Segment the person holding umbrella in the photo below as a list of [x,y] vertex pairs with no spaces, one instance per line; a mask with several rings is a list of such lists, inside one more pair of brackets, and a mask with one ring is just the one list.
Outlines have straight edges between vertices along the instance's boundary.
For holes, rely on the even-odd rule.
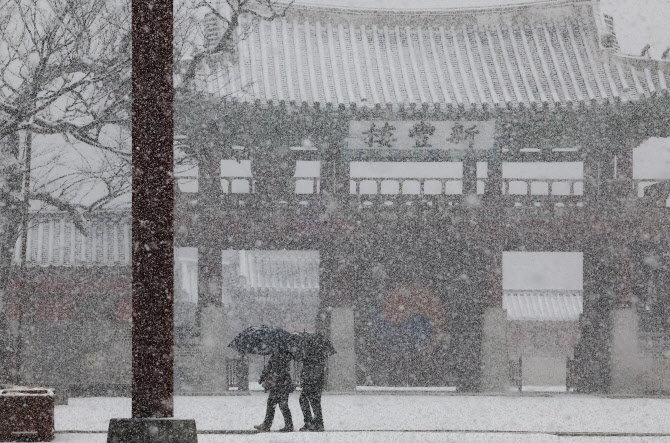
[[336,352],[333,347],[329,340],[328,340],[320,334],[302,333],[300,336],[302,364],[301,374],[302,390],[299,400],[304,419],[304,425],[299,431],[309,431],[324,432],[324,427],[321,403],[321,396],[325,386],[325,367],[327,358]]
[[253,326],[246,329],[235,337],[229,346],[243,354],[270,355],[270,359],[262,372],[259,382],[269,393],[265,419],[262,424],[253,427],[258,430],[266,432],[270,430],[274,418],[275,408],[278,404],[284,418],[284,427],[279,431],[284,432],[293,431],[292,417],[288,404],[289,395],[295,388],[289,370],[289,363],[297,352],[299,338],[283,329],[270,327],[264,325],[259,327]]
[[262,424],[253,427],[260,431],[266,432],[270,430],[274,418],[275,410],[275,406],[278,404],[284,419],[284,426],[279,432],[289,432],[294,431],[291,412],[288,404],[289,394],[295,390],[289,371],[289,364],[291,360],[291,355],[287,353],[277,353],[271,355],[267,365],[262,372],[259,382],[269,393],[265,418]]

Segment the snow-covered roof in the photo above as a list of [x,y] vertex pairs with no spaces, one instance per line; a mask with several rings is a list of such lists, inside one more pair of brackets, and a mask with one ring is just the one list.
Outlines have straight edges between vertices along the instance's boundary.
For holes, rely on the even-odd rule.
[[[32,215],[28,237],[28,266],[129,266],[131,262],[131,226],[130,211],[107,211],[95,213],[89,219],[88,236],[78,231],[69,217],[64,212],[42,212]],[[243,279],[243,285],[249,289],[258,290],[315,290],[319,288],[319,253],[315,251],[235,251],[239,274]],[[583,296],[582,291],[572,290],[505,290],[503,294],[503,308],[507,310],[508,320],[535,321],[570,321],[577,320],[582,311]],[[20,255],[20,240],[15,247],[14,264],[18,263]],[[178,253],[176,258],[192,262],[195,256],[189,260],[183,253]]]
[[577,321],[583,310],[583,295],[582,291],[576,290],[505,290],[503,293],[503,308],[507,310],[507,320],[526,321]]
[[[368,11],[372,8],[380,12],[412,12],[421,11],[432,12],[448,10],[452,11],[457,10],[478,11],[490,9],[496,9],[508,7],[514,5],[526,6],[540,3],[544,5],[559,2],[565,0],[453,0],[449,1],[441,0],[419,0],[412,2],[408,2],[405,0],[385,0],[383,3],[375,0],[298,0],[291,4],[300,7],[310,7],[324,9],[340,9],[345,8],[349,10]],[[288,1],[282,1],[283,4],[288,4]]]
[[390,11],[292,6],[284,18],[259,22],[252,26],[248,36],[240,40],[233,56],[213,55],[203,67],[198,84],[201,89],[223,97],[247,102],[296,103],[368,106],[381,105],[462,105],[466,107],[547,104],[638,100],[667,89],[669,65],[663,61],[626,57],[602,46],[599,33],[602,25],[597,2],[578,0],[559,0],[490,8]]
[[[131,262],[131,211],[100,211],[88,217],[87,236],[77,229],[71,217],[61,211],[32,213],[27,238],[27,265],[32,266],[128,266]],[[20,238],[16,245],[13,263],[18,264],[20,257],[21,245]]]
[[247,288],[256,289],[288,290],[319,289],[319,256],[317,251],[285,251],[281,253],[274,251],[239,251],[239,268],[240,276],[244,278],[244,284]]

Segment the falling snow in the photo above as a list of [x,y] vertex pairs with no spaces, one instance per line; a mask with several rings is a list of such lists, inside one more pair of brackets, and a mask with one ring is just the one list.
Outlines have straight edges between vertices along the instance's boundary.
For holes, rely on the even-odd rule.
[[[0,0],[0,441],[26,431],[59,441],[114,441],[126,425],[140,433],[140,417],[160,418],[144,431],[154,441],[188,435],[201,441],[599,441],[661,441],[670,437],[667,415],[670,374],[670,41],[663,20],[670,12],[662,0],[524,0],[394,1],[174,0],[171,42],[159,28],[162,2],[148,3],[143,23],[124,0]],[[149,51],[149,43],[165,43],[161,57]]]

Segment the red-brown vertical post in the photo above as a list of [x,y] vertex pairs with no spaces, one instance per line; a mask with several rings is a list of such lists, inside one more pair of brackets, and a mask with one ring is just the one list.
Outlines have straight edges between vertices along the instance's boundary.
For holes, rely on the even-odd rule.
[[488,290],[487,301],[487,307],[502,308],[503,287],[502,280],[502,261],[504,237],[504,232],[502,224],[502,205],[503,191],[502,160],[499,152],[495,152],[487,161],[487,181],[485,186],[483,202],[487,216],[487,230],[490,235],[485,267],[487,272],[487,286]]
[[477,161],[473,147],[471,146],[466,151],[462,163],[463,170],[462,185],[462,192],[463,196],[477,195]]
[[[480,373],[479,390],[487,392],[506,392],[509,384],[509,370],[507,334],[507,314],[503,307],[502,265],[505,234],[502,218],[502,161],[501,146],[496,143],[496,147],[489,154],[487,161],[487,180],[482,201],[481,222],[485,229],[477,232],[483,247],[482,254],[478,256],[481,261],[474,265],[483,268],[484,274],[482,283],[484,307],[482,314],[482,327],[480,361]],[[477,193],[476,161],[473,162],[471,175],[475,177],[471,192]]]
[[615,259],[616,272],[615,281],[615,308],[620,309],[629,309],[633,306],[632,299],[632,259],[630,247],[622,238],[617,246],[618,250]]
[[132,418],[161,418],[173,416],[173,181],[173,87],[172,48],[173,30],[172,0],[132,1],[132,180],[133,304],[132,351],[133,355]]
[[222,252],[220,247],[198,247],[198,304],[200,308],[208,306],[222,306],[222,265]]

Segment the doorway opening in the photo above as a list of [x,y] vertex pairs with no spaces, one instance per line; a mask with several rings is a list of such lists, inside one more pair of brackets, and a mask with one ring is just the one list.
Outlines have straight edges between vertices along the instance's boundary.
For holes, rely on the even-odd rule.
[[579,318],[583,310],[583,256],[581,252],[503,252],[503,306],[507,313],[507,335],[512,389],[527,391],[565,391],[570,389],[568,368],[573,357],[573,350],[579,338]]

